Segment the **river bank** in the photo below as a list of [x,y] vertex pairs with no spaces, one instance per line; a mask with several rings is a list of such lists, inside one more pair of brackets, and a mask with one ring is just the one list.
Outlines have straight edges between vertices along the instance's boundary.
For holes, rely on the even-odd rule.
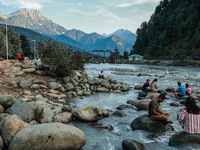
[[200,65],[200,61],[198,60],[146,60],[132,61],[124,60],[118,63],[123,64],[136,64],[151,65],[169,66],[178,66],[193,67],[199,67]]

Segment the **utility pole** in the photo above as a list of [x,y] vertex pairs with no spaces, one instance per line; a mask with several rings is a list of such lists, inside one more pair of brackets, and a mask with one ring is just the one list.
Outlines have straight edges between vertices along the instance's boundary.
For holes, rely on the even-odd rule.
[[7,28],[7,21],[8,15],[6,18],[6,51],[7,61],[8,59],[8,41]]
[[[34,40],[30,40],[34,42],[34,60],[36,58],[35,47],[35,42],[37,41]],[[38,54],[37,53],[37,55],[38,55]]]

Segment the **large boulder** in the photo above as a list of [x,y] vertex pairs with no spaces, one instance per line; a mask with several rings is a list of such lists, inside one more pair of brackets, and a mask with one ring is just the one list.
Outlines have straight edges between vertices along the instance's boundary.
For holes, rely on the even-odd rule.
[[112,87],[109,83],[104,82],[100,84],[102,86],[110,90]]
[[20,118],[16,115],[12,115],[10,116],[9,116],[5,118],[1,121],[0,127],[0,131],[4,141],[5,146],[6,145],[8,145],[13,137],[14,137],[16,133],[25,128],[29,126],[30,125],[26,123]]
[[58,83],[54,81],[55,82],[49,82],[49,87],[50,89],[54,89],[54,90],[59,88],[59,84]]
[[1,105],[5,108],[7,108],[13,105],[14,102],[14,98],[11,96],[5,95],[1,95],[0,98],[0,105]]
[[129,91],[130,87],[128,86],[130,85],[124,84],[121,85],[121,90],[124,91]]
[[127,101],[127,103],[135,106],[139,109],[137,110],[148,110],[149,104],[152,100],[150,99],[143,99],[145,100],[135,101],[130,101],[132,100]]
[[[42,108],[44,109],[43,110],[41,114],[41,118],[39,119],[41,123],[48,123],[53,122],[53,117],[55,116],[54,112],[48,107],[46,106]],[[40,107],[42,107],[41,105]]]
[[146,97],[148,93],[146,92],[140,92],[139,91],[138,98],[145,97]]
[[85,134],[79,129],[75,127],[67,125],[60,123],[49,123],[45,124],[41,124],[28,127],[16,134],[10,143],[9,148],[9,150],[77,150],[81,148],[86,142],[87,140]]
[[184,144],[195,143],[200,144],[200,134],[189,134],[185,132],[181,132],[177,133],[170,138],[169,142],[169,146],[178,146]]
[[136,141],[135,140],[127,139],[128,140],[124,140],[122,143],[123,150],[144,150],[144,148],[145,148],[143,144]]
[[115,111],[113,114],[113,115],[121,117],[126,117],[127,115],[121,110],[117,110],[119,111]]
[[34,119],[34,110],[32,106],[28,103],[22,100],[16,100],[12,106],[6,110],[6,113],[13,115],[14,114],[18,115],[22,120],[29,123],[30,122]]
[[83,121],[96,121],[102,119],[103,115],[103,112],[99,106],[93,105],[88,105],[80,108],[76,108],[72,110],[72,114],[75,118],[80,120]]
[[160,96],[160,93],[156,92],[149,92],[145,98],[148,99],[155,99]]
[[163,132],[170,131],[174,131],[174,129],[171,125],[161,121],[155,121],[151,120],[147,114],[143,114],[145,115],[142,115],[138,117],[134,120],[133,120],[131,124],[132,130],[144,130],[146,131],[158,133]]
[[88,78],[88,84],[91,85],[98,85],[100,82],[101,81],[97,78]]
[[136,90],[142,90],[143,86],[144,85],[137,85],[133,88]]
[[164,91],[171,92],[175,89],[173,87],[169,87]]
[[64,113],[59,114],[55,116],[54,117],[54,122],[58,122],[66,124],[72,121],[72,114],[68,112],[64,112]]

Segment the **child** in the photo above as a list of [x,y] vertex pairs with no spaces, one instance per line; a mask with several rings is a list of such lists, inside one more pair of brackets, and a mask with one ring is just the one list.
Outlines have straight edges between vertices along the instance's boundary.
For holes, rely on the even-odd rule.
[[186,84],[186,95],[190,95],[191,93],[191,87],[190,89],[189,84]]

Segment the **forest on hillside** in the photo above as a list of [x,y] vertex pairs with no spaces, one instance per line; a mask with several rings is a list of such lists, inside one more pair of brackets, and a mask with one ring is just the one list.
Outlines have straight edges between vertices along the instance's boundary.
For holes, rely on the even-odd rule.
[[153,59],[151,58],[170,59],[174,59],[197,58],[200,54],[200,0],[164,0],[156,7],[155,11],[148,22],[143,22],[140,28],[137,29],[137,39],[135,44],[132,49],[131,54],[135,53],[143,55],[146,58]]

